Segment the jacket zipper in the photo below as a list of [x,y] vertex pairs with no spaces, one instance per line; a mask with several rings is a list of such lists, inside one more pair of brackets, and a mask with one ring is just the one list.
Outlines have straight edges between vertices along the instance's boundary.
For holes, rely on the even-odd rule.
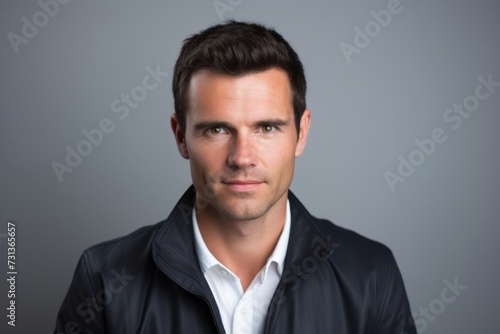
[[[209,307],[211,314],[217,329],[218,333],[223,334],[225,334],[225,330],[223,326],[221,331],[220,325],[221,324],[222,324],[222,320],[217,317],[209,300],[209,299],[201,295],[195,293],[184,288],[184,289],[200,298],[200,299],[204,300]],[[160,254],[158,254],[163,260],[176,270],[191,278],[197,283],[201,286],[202,286],[201,282],[190,274],[181,269],[174,265],[173,265],[163,257],[160,252]],[[219,320],[220,320],[220,324],[219,323],[218,319]]]

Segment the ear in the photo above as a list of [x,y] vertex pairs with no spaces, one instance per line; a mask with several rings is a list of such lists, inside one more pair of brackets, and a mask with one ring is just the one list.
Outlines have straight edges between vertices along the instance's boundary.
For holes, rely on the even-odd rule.
[[189,159],[189,155],[186,144],[184,134],[181,128],[177,119],[177,115],[173,112],[170,119],[171,123],[171,127],[173,131],[175,137],[178,150],[182,157],[186,159]]
[[309,109],[305,109],[305,110],[301,118],[299,129],[299,137],[296,146],[295,155],[296,157],[300,156],[303,152],[305,148],[306,143],[309,131],[311,118],[311,113]]

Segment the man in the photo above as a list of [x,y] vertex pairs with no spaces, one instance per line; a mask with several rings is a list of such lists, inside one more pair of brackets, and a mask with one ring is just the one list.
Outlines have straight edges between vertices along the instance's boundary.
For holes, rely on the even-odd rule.
[[156,225],[143,228],[127,236],[95,246],[85,251],[77,267],[72,285],[58,315],[56,332],[97,333],[344,333],[416,333],[401,276],[391,252],[385,246],[310,215],[289,189],[293,175],[295,158],[303,153],[309,130],[311,115],[305,103],[306,83],[301,62],[289,44],[276,32],[261,25],[231,21],[209,28],[185,40],[175,67],[173,86],[175,109],[170,121],[181,157],[189,159],[193,186],[187,190],[166,220]]

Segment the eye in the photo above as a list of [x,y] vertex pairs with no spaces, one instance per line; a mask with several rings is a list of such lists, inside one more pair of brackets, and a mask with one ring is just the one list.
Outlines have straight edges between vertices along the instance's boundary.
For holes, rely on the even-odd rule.
[[221,127],[211,127],[206,130],[206,132],[212,135],[216,135],[221,134],[225,132],[223,128]]
[[271,125],[264,125],[262,126],[261,127],[261,131],[264,133],[270,133],[274,131],[276,131],[276,127]]

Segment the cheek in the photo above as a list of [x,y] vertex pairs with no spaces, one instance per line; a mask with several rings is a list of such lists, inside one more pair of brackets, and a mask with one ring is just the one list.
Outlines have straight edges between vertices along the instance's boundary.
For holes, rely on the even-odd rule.
[[277,174],[277,177],[282,178],[287,178],[293,171],[295,159],[295,146],[288,142],[278,144],[273,146],[277,149],[273,149],[262,156],[265,162],[263,162],[270,171]]
[[208,174],[212,174],[212,171],[215,171],[223,167],[225,159],[224,151],[222,147],[210,147],[199,145],[193,147],[189,147],[190,162],[192,175],[198,178],[204,175]]

